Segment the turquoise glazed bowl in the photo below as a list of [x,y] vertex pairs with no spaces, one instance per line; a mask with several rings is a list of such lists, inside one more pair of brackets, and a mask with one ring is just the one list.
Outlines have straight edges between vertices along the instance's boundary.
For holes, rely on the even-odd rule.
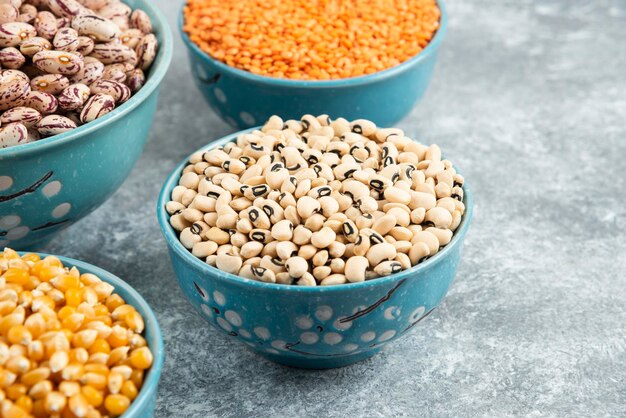
[[[162,372],[165,355],[164,344],[159,324],[154,313],[148,304],[139,293],[123,280],[112,274],[100,268],[84,262],[65,257],[56,256],[67,267],[76,266],[81,273],[91,273],[98,276],[102,280],[114,286],[114,292],[120,295],[127,303],[131,305],[142,315],[145,325],[144,337],[154,357],[153,364],[144,377],[144,382],[138,395],[121,418],[152,418],[155,410],[159,380]],[[37,253],[43,258],[49,254]]]
[[341,117],[351,120],[362,118],[371,120],[379,126],[392,126],[409,113],[419,99],[423,96],[430,81],[437,58],[438,51],[447,27],[447,15],[443,2],[438,0],[441,11],[440,27],[427,47],[414,57],[397,66],[374,74],[346,79],[323,81],[302,81],[261,76],[229,66],[212,58],[193,43],[183,29],[184,17],[182,10],[179,17],[179,31],[187,48],[193,78],[198,88],[214,111],[229,124],[240,129],[248,128],[263,123],[272,115],[280,115],[285,119],[296,119],[305,114],[329,114],[333,119]]
[[[169,225],[169,216],[165,208],[186,164],[186,159],[170,175],[162,189],[157,208],[159,224],[166,239],[175,275],[183,292],[198,313],[212,325],[233,339],[248,345],[253,351],[270,360],[290,366],[319,369],[345,366],[372,356],[388,344],[409,332],[439,305],[454,279],[461,256],[462,245],[472,217],[472,196],[468,186],[464,185],[464,203],[467,211],[451,242],[434,256],[416,266],[397,274],[359,283],[322,287],[304,287],[265,283],[246,279],[218,270],[195,257],[180,243],[176,231]],[[210,149],[234,140],[238,134],[232,134],[202,149]]]
[[109,198],[125,180],[143,151],[155,113],[160,85],[172,59],[172,34],[164,16],[150,0],[128,0],[128,4],[134,8],[141,8],[151,17],[160,45],[157,57],[147,76],[147,81],[143,88],[128,101],[107,115],[72,131],[31,143],[0,150],[0,248],[6,246],[19,249],[40,247],[56,233],[93,211]]

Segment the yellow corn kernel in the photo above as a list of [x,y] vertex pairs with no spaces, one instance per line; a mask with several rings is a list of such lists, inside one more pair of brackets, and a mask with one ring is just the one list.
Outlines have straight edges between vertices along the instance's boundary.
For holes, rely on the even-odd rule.
[[130,313],[135,311],[135,309],[132,305],[126,304],[119,306],[113,310],[111,315],[114,320],[122,320]]
[[137,334],[133,334],[130,338],[129,343],[132,349],[148,346],[146,341],[141,335]]
[[80,275],[80,280],[83,285],[88,286],[94,285],[101,282],[102,281],[100,278],[93,274],[89,273],[82,273],[84,274]]
[[79,304],[77,308],[77,312],[84,314],[87,319],[91,319],[95,317],[95,313],[93,307],[87,303],[83,302]]
[[92,318],[92,322],[97,321],[97,322],[101,322],[107,326],[110,327],[113,325],[113,321],[111,317],[107,315],[104,315],[96,316]]
[[98,353],[104,353],[108,354],[111,352],[111,348],[109,344],[106,339],[101,338],[97,338],[91,346],[89,350],[90,355],[91,354]]
[[141,387],[143,382],[144,377],[144,373],[143,370],[142,370],[136,369],[138,370],[133,370],[130,380],[138,387]]
[[9,358],[17,356],[22,356],[26,357],[27,354],[27,350],[25,346],[19,345],[14,344],[9,347],[8,351],[9,355]]
[[97,408],[102,404],[104,397],[103,392],[100,391],[90,386],[83,386],[81,389],[81,393],[90,405]]
[[112,331],[111,327],[103,322],[98,320],[94,320],[86,324],[85,328],[90,329],[96,330],[98,333],[98,338],[101,339],[105,339],[109,337]]
[[84,365],[75,363],[71,363],[65,367],[62,371],[61,375],[63,380],[68,381],[76,381],[80,380],[83,376],[85,372],[84,371]]
[[47,297],[48,296],[55,302],[55,306],[57,305],[61,305],[64,303],[65,297],[64,293],[61,291],[57,289],[53,289],[47,293]]
[[152,364],[153,360],[153,356],[151,352],[148,347],[141,347],[132,351],[130,355],[130,362],[133,367],[137,369],[144,370],[149,368]]
[[91,372],[89,373],[85,373],[80,379],[80,383],[84,385],[88,385],[94,387],[95,389],[102,390],[106,387],[107,381],[107,375]]
[[39,271],[38,269],[38,274],[34,274],[42,281],[47,282],[56,277],[64,273],[63,269],[59,267],[50,265],[43,265]]
[[14,401],[21,397],[22,396],[26,395],[27,391],[27,389],[26,385],[19,383],[14,383],[4,389],[7,398],[12,400]]
[[127,397],[131,400],[133,400],[137,397],[138,393],[138,391],[137,387],[132,381],[128,380],[129,381],[125,381],[123,385],[122,384],[121,394]]
[[91,286],[94,290],[98,296],[99,301],[100,300],[104,300],[110,296],[113,292],[114,291],[114,287],[110,284],[105,282],[101,282]]
[[107,411],[113,415],[122,415],[128,408],[130,404],[130,399],[123,395],[115,394],[111,394],[106,397],[105,402],[105,407]]
[[107,387],[108,388],[110,393],[114,394],[118,394],[120,392],[125,379],[124,378],[120,373],[115,372],[111,372],[108,376]]
[[50,357],[49,364],[50,370],[54,373],[58,372],[65,369],[69,363],[69,355],[67,351],[57,351]]
[[31,305],[31,308],[33,312],[39,312],[44,306],[50,309],[50,310],[54,310],[56,306],[56,304],[53,299],[49,296],[45,295],[41,296],[39,296],[34,298]]
[[62,393],[55,391],[47,393],[44,403],[45,410],[50,414],[57,414],[61,412],[64,408],[66,404],[66,398]]
[[3,418],[28,418],[28,412],[16,405],[7,400],[2,401],[1,410]]
[[102,414],[98,410],[94,409],[90,409],[85,416],[85,418],[102,418]]
[[117,294],[113,294],[107,298],[105,304],[109,311],[112,312],[118,307],[125,304],[125,303],[124,299],[119,295]]
[[142,333],[144,329],[144,322],[142,317],[136,310],[127,314],[124,318],[127,326],[132,330],[137,333]]
[[68,306],[66,301],[66,306],[61,307],[58,311],[57,314],[58,319],[62,321],[66,319],[72,315],[76,313],[76,308],[73,306]]
[[0,368],[0,388],[4,389],[5,388],[9,386],[15,382],[17,378],[17,374],[14,373],[4,369],[5,368]]
[[50,280],[50,283],[56,288],[65,293],[67,290],[80,287],[80,279],[70,274],[62,274]]
[[100,374],[105,376],[109,374],[110,370],[106,364],[93,364],[89,363],[91,364],[86,364],[84,367],[85,372],[91,372]]
[[122,346],[127,345],[129,341],[128,334],[126,329],[118,325],[114,325],[112,328],[112,332],[108,339],[110,346],[116,348]]
[[109,315],[109,311],[106,305],[100,304],[98,304],[93,307],[96,317],[102,316]]
[[71,307],[77,307],[82,301],[81,293],[79,288],[71,288],[64,292],[66,293],[65,294],[66,306]]
[[76,382],[64,381],[59,384],[59,390],[64,396],[68,397],[68,398],[77,394],[81,392],[81,388],[80,384]]
[[4,316],[0,321],[0,333],[6,337],[10,329],[15,326],[22,325],[24,321],[24,314],[20,314],[18,311],[19,307],[13,311],[14,313]]
[[20,378],[20,382],[28,387],[31,387],[37,383],[44,380],[48,379],[52,371],[47,367],[38,367],[24,374]]
[[83,324],[85,319],[85,315],[80,313],[74,313],[62,320],[62,326],[67,329],[72,330],[70,331],[75,332],[79,330]]
[[123,347],[118,347],[114,349],[110,352],[109,357],[107,364],[110,366],[114,366],[118,364],[127,359],[130,347],[126,346],[121,346]]
[[37,262],[41,259],[39,255],[34,253],[28,253],[26,254],[25,254],[21,257],[23,261],[36,263]]
[[53,391],[53,387],[52,382],[48,380],[43,381],[39,382],[32,386],[28,392],[28,395],[32,398],[36,400],[45,399],[48,394]]
[[10,358],[4,365],[4,367],[6,370],[16,374],[22,374],[28,371],[30,367],[30,363],[29,359],[21,355],[17,355]]
[[38,400],[34,400],[31,414],[37,418],[46,418],[49,416],[46,410],[45,411],[44,400],[42,399]]
[[84,287],[82,288],[81,289],[81,297],[84,302],[93,307],[94,306],[98,303],[98,296],[94,289],[93,289],[89,287]]
[[105,365],[108,363],[109,354],[105,353],[95,353],[89,356],[88,364],[89,363],[91,363]]
[[89,359],[89,355],[88,351],[84,348],[75,348],[70,351],[70,361],[74,363],[76,363],[85,364],[88,360]]
[[83,330],[78,332],[73,336],[72,340],[72,344],[76,347],[80,347],[88,349],[93,345],[98,336],[98,332],[94,330]]
[[116,373],[121,375],[124,379],[124,380],[128,380],[131,379],[133,370],[130,366],[126,365],[121,365],[111,368],[111,373]]
[[34,298],[34,297],[31,291],[26,290],[21,293],[20,294],[18,298],[18,304],[23,307],[26,308],[30,307]]
[[0,301],[0,316],[4,316],[9,314],[14,311],[17,305],[17,302],[10,300],[3,300],[5,301]]
[[45,354],[44,347],[42,341],[37,340],[30,343],[27,349],[27,354],[29,358],[33,361],[39,362],[44,358]]
[[2,276],[6,281],[6,283],[11,283],[21,285],[23,286],[28,284],[30,281],[30,276],[28,273],[28,271],[15,268],[9,268]]
[[15,405],[19,407],[28,413],[32,411],[33,402],[31,398],[26,395],[24,395],[20,397],[15,401]]
[[90,405],[86,399],[82,394],[83,393],[79,393],[69,398],[69,402],[68,403],[70,411],[77,417],[83,417],[88,413],[86,412],[90,409]]
[[26,346],[32,341],[33,337],[27,327],[23,325],[17,325],[10,328],[7,334],[7,338],[10,343],[14,344],[18,344]]

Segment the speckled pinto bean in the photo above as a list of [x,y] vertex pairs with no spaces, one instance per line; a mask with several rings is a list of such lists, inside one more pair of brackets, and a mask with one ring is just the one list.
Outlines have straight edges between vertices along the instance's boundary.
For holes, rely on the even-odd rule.
[[79,44],[79,39],[78,32],[71,28],[66,27],[58,30],[52,42],[55,49],[60,51],[71,52],[76,52],[78,48]]
[[94,120],[112,111],[115,107],[115,101],[113,97],[105,94],[95,94],[86,102],[80,114],[80,119],[83,124]]
[[71,27],[77,31],[80,36],[87,36],[99,42],[110,42],[120,35],[121,31],[117,25],[111,21],[100,16],[89,14],[75,16],[71,22]]
[[104,64],[95,58],[91,57],[84,57],[84,65],[82,69],[71,77],[71,81],[74,83],[80,83],[84,84],[89,85],[95,82],[103,77],[104,68],[105,68]]
[[38,131],[41,135],[46,136],[50,136],[59,134],[75,129],[77,126],[73,121],[66,117],[58,115],[48,115],[41,119],[36,125]]
[[90,89],[87,85],[78,83],[68,86],[58,97],[58,102],[61,109],[66,110],[75,110],[82,107],[85,103],[91,94]]
[[125,103],[131,96],[131,92],[130,88],[126,85],[122,83],[116,81],[110,80],[98,80],[89,86],[92,94],[102,93],[103,94],[107,94],[114,98],[117,104]]
[[52,44],[47,39],[37,36],[25,40],[20,43],[20,51],[24,56],[31,57],[37,53],[43,51],[52,49]]
[[36,77],[31,80],[30,85],[32,90],[41,91],[50,94],[57,95],[70,85],[68,78],[60,74],[49,74],[45,75]]
[[14,5],[3,3],[5,4],[0,4],[0,24],[12,22],[17,21],[19,15],[19,11]]
[[[458,175],[449,160],[441,160],[441,150],[436,146],[425,146],[410,139],[399,129],[379,129],[372,121],[339,119],[332,121],[326,116],[305,115],[299,120],[284,121],[278,116],[271,117],[262,129],[239,135],[235,141],[222,147],[194,154],[172,193],[172,201],[166,205],[172,226],[180,233],[181,242],[195,255],[208,263],[248,279],[299,286],[336,285],[358,282],[398,273],[432,256],[451,241],[465,210],[463,202],[463,178]],[[198,239],[189,232],[191,223],[201,219],[212,227],[201,239],[208,249],[218,246],[217,255],[196,247]],[[116,82],[101,80],[91,86],[91,93],[115,95],[109,88]],[[446,186],[451,193],[441,193]]]
[[20,106],[23,98],[27,96],[31,90],[28,77],[22,72],[15,70],[0,70],[0,111],[10,109],[10,108]]
[[6,23],[0,24],[0,47],[18,47],[21,42],[37,35],[36,29],[30,24],[22,22],[10,22]]
[[38,121],[41,120],[41,113],[34,109],[27,107],[16,107],[11,109],[4,112],[0,117],[0,123],[4,125],[12,123],[20,123],[28,128],[33,128]]
[[11,69],[18,69],[24,65],[26,61],[26,59],[22,53],[17,49],[13,47],[8,47],[0,50],[0,66],[4,68]]
[[96,44],[90,56],[98,59],[104,64],[122,63],[138,59],[134,49],[122,44],[112,43],[105,44]]
[[31,108],[35,109],[42,114],[50,114],[56,112],[58,108],[58,101],[56,97],[50,94],[44,92],[31,90],[25,97],[22,102],[23,105]]
[[39,69],[47,73],[54,74],[73,75],[79,72],[84,66],[83,56],[70,52],[49,50],[51,51],[41,51],[34,55],[32,59],[35,66]]

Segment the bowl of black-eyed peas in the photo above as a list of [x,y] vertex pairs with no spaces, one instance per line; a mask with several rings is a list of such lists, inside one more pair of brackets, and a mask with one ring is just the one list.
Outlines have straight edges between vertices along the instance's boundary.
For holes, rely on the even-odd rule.
[[179,285],[196,310],[214,326],[271,360],[296,367],[327,368],[344,366],[372,356],[390,342],[411,330],[438,306],[455,277],[463,243],[472,215],[472,197],[465,180],[437,145],[426,146],[406,136],[401,129],[378,127],[370,121],[305,115],[299,120],[285,120],[273,115],[263,126],[229,135],[193,153],[174,170],[163,187],[157,209],[160,226],[165,237]]

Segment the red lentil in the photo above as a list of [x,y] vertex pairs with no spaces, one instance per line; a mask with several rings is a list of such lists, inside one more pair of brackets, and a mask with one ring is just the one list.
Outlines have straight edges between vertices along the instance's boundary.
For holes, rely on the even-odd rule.
[[440,11],[435,0],[202,0],[188,0],[184,11],[185,21],[184,29],[194,43],[211,56],[231,66],[264,76],[308,80],[322,80],[354,77],[374,73],[397,65],[420,53],[431,40],[439,26]]

